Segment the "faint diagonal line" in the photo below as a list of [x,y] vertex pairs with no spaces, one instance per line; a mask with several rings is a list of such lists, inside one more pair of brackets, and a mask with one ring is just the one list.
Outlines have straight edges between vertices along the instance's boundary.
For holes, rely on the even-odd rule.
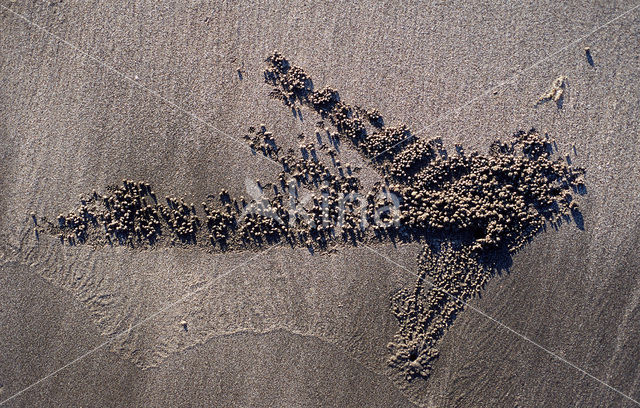
[[[228,134],[214,126],[199,116],[163,96],[157,91],[144,85],[139,81],[127,74],[122,72],[111,65],[99,59],[75,45],[64,39],[40,25],[30,20],[25,16],[1,4],[0,7],[16,16],[50,36],[71,48],[78,53],[83,55],[90,59],[99,65],[116,74],[141,89],[146,91],[180,112],[189,116],[222,136],[242,145],[251,151],[251,148],[242,140]],[[273,163],[280,168],[280,163],[266,156],[260,155],[255,155],[261,158]]]
[[[532,344],[536,347],[544,351],[553,357],[566,364],[595,381],[601,384],[639,406],[640,402],[616,388],[603,381],[571,362],[562,357],[523,334],[510,327],[478,308],[472,305],[458,297],[439,287],[425,278],[422,281],[434,288],[446,294],[452,298],[460,302],[471,309],[500,326],[504,328],[521,338]],[[366,244],[361,244],[367,249],[417,278],[420,277],[408,268],[402,265]]]
[[67,368],[77,363],[92,354],[108,345],[117,339],[129,333],[134,329],[146,323],[175,306],[178,304],[208,288],[220,279],[228,275],[232,272],[246,265],[256,258],[267,253],[279,245],[275,244],[260,252],[252,256],[245,261],[237,265],[223,273],[216,276],[210,282],[203,286],[182,296],[177,300],[166,305],[149,316],[143,319],[135,324],[92,349],[86,352],[70,362],[32,383],[23,389],[0,402],[0,405],[3,405],[44,381],[56,375]]
[[640,7],[640,3],[635,6],[592,30],[591,31],[554,52],[541,59],[532,65],[516,72],[507,79],[477,96],[469,100],[465,103],[455,108],[450,110],[439,116],[433,121],[423,127],[414,133],[381,152],[371,159],[373,161],[382,155],[429,129],[446,118],[452,115],[456,115],[461,111],[505,85],[516,81],[519,76],[550,59],[556,55],[577,44],[585,39],[635,10]]

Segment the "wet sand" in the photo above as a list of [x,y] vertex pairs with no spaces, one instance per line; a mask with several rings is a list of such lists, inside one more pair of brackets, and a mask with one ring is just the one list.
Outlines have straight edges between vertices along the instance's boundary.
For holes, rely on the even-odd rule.
[[[587,169],[587,195],[581,199],[585,230],[569,225],[542,234],[515,256],[509,274],[493,279],[473,305],[637,400],[638,308],[638,168],[638,82],[637,11],[525,72],[511,83],[454,114],[447,114],[518,70],[527,67],[626,10],[628,5],[587,8],[539,4],[526,8],[485,9],[475,5],[375,6],[244,5],[234,9],[202,4],[191,7],[151,5],[95,9],[81,4],[37,3],[12,8],[211,124],[227,137],[2,9],[1,109],[0,242],[2,269],[2,397],[10,396],[108,339],[106,335],[133,323],[248,258],[240,254],[210,255],[188,250],[136,251],[62,248],[45,239],[35,240],[28,213],[59,214],[86,191],[127,178],[144,179],[174,195],[189,195],[197,203],[207,194],[224,188],[237,195],[244,194],[245,178],[267,180],[277,172],[252,154],[240,139],[247,126],[268,121],[275,134],[294,135],[313,128],[314,116],[304,110],[302,122],[267,98],[269,87],[261,85],[264,56],[276,48],[312,72],[315,81],[338,88],[343,98],[381,111],[386,119],[408,124],[414,132],[429,125],[423,136],[441,136],[449,147],[458,142],[469,148],[485,148],[493,139],[534,126],[558,139],[558,148]],[[441,355],[428,382],[404,384],[386,373],[386,344],[397,328],[388,308],[391,294],[413,282],[412,276],[365,249],[349,249],[321,257],[279,248],[235,270],[207,291],[142,325],[123,341],[116,341],[8,402],[8,406],[218,404],[222,406],[404,406],[414,403],[436,406],[629,405],[633,403],[471,310],[464,311],[440,343]],[[562,109],[553,102],[536,103],[560,75],[569,78]],[[419,247],[376,248],[413,271]],[[207,323],[204,338],[175,343],[183,320]],[[135,350],[159,350],[148,345],[162,345],[160,354],[145,354]],[[590,65],[583,52],[590,45],[594,64]],[[96,308],[95,292],[105,295]]]

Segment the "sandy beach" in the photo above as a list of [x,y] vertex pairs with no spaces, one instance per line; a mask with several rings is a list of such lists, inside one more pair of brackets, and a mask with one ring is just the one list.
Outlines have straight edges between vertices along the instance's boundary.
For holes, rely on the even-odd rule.
[[[119,5],[56,1],[0,2],[0,397],[3,406],[427,407],[636,406],[640,398],[640,327],[639,130],[640,6],[627,2],[599,4],[540,2],[489,5],[478,2],[306,3],[127,2]],[[265,59],[276,49],[311,75],[316,90],[326,86],[339,90],[341,100],[380,112],[387,126],[405,124],[418,139],[440,138],[450,152],[457,146],[486,155],[492,142],[532,128],[554,139],[555,156],[585,170],[585,193],[579,197],[581,219],[550,225],[507,258],[508,264],[474,295],[437,342],[439,354],[427,377],[408,380],[389,364],[389,345],[400,328],[392,312],[392,298],[399,290],[416,286],[422,242],[363,241],[366,245],[335,245],[321,252],[283,244],[226,251],[194,245],[67,245],[44,226],[77,207],[84,196],[130,179],[148,181],[159,197],[174,196],[199,204],[224,189],[233,197],[250,197],[253,181],[276,182],[280,170],[274,161],[253,152],[243,138],[249,127],[265,123],[283,151],[299,147],[299,134],[314,135],[321,117],[306,105],[288,107],[269,97],[273,87],[265,83]],[[339,159],[354,166],[365,191],[380,181],[376,167],[345,141]],[[555,97],[554,80],[563,95]]]

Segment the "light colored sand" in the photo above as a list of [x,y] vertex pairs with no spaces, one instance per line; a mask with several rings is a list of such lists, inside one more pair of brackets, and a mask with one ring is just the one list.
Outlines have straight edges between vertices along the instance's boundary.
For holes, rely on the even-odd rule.
[[[240,137],[247,126],[263,122],[273,125],[276,136],[295,135],[315,122],[308,112],[302,124],[266,97],[269,88],[261,85],[262,59],[276,47],[311,73],[317,85],[332,84],[347,101],[379,108],[387,120],[408,123],[414,131],[429,125],[426,135],[441,135],[446,142],[484,149],[493,138],[534,126],[558,139],[559,149],[568,153],[575,143],[577,164],[587,167],[588,194],[583,200],[585,232],[570,225],[542,235],[516,257],[510,275],[495,279],[474,305],[621,390],[638,398],[638,277],[639,152],[638,142],[639,10],[613,23],[605,30],[523,73],[516,81],[434,124],[435,118],[466,103],[512,73],[529,66],[631,6],[624,2],[597,6],[538,3],[525,6],[487,6],[454,3],[363,5],[247,4],[226,8],[212,4],[119,6],[40,2],[12,8],[151,88],[230,135]],[[360,249],[320,258],[285,250],[225,278],[210,291],[135,330],[121,353],[99,351],[13,400],[13,406],[219,404],[227,406],[408,406],[413,401],[442,406],[625,405],[628,401],[468,309],[444,338],[436,369],[429,381],[398,392],[401,382],[384,372],[385,343],[396,329],[384,299],[412,279]],[[82,193],[127,178],[144,179],[175,195],[192,194],[195,201],[221,188],[243,195],[245,177],[267,180],[273,170],[241,146],[6,12],[0,10],[0,159],[0,254],[2,286],[0,382],[6,397],[105,341],[105,335],[134,322],[245,257],[175,251],[123,254],[123,250],[90,252],[88,248],[60,248],[44,241],[35,243],[27,213],[58,214]],[[538,97],[561,74],[569,78],[562,111],[552,103],[535,106]],[[412,268],[416,251],[383,249]],[[182,319],[192,323],[187,340],[178,326]],[[585,61],[584,44],[591,47],[595,68]],[[240,82],[234,69],[243,63],[246,73]],[[86,299],[94,294],[112,297]]]

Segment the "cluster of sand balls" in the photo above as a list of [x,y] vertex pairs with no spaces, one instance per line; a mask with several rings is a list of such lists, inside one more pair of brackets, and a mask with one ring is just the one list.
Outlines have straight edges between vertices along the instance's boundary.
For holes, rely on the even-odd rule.
[[491,155],[486,156],[475,154],[467,155],[462,152],[451,156],[434,153],[412,176],[395,177],[392,189],[403,197],[402,209],[403,225],[427,231],[441,230],[469,242],[475,250],[505,246],[511,251],[515,250],[540,229],[546,221],[557,222],[562,216],[569,217],[578,209],[573,196],[584,187],[582,177],[584,170],[570,167],[566,161],[553,159],[552,142],[533,130],[515,134],[510,142],[493,144]]
[[[328,87],[323,88],[317,91],[313,89],[312,78],[299,67],[293,66],[278,52],[274,52],[266,61],[268,65],[264,73],[266,82],[273,85],[272,96],[290,106],[297,102],[318,112],[323,118],[327,118],[337,129],[340,135],[350,141],[365,157],[377,161],[382,161],[399,151],[412,139],[406,126],[402,125],[395,128],[383,128],[383,119],[377,110],[364,110],[356,106],[352,106],[342,101],[337,91]],[[369,134],[367,123],[373,128],[373,132]]]
[[[487,156],[476,153],[466,154],[460,145],[456,146],[457,155],[449,155],[439,138],[418,140],[412,136],[406,127],[386,128],[378,112],[351,106],[341,101],[337,92],[329,88],[318,90],[304,88],[297,94],[295,100],[312,109],[335,125],[340,136],[351,142],[355,148],[377,168],[389,189],[400,202],[400,222],[391,226],[387,235],[413,239],[423,239],[427,241],[419,258],[419,277],[413,290],[402,290],[393,297],[393,309],[400,325],[399,332],[389,346],[392,355],[388,363],[402,371],[408,380],[428,376],[438,355],[436,344],[464,306],[464,302],[476,295],[495,272],[497,267],[491,254],[508,254],[516,251],[536,234],[548,222],[554,224],[580,216],[575,196],[584,193],[583,169],[574,167],[553,153],[553,141],[533,130],[517,132],[510,140],[494,142]],[[277,53],[273,53],[265,75],[267,82],[278,88],[290,82],[290,64]],[[369,212],[384,204],[369,197]],[[366,122],[374,128],[369,133]],[[275,60],[281,61],[276,65],[270,63]]]
[[442,146],[441,139],[415,140],[404,125],[388,129],[380,125],[370,133],[364,124],[364,117],[376,123],[383,122],[379,113],[351,106],[340,100],[337,92],[325,87],[317,92],[311,87],[291,88],[290,84],[301,76],[311,83],[311,77],[292,65],[277,52],[267,59],[268,66],[265,72],[266,81],[282,91],[295,91],[297,101],[316,110],[336,126],[340,136],[350,140],[360,152],[378,166],[394,194],[401,198],[402,229],[411,234],[439,231],[473,243],[473,249],[495,248],[504,244],[510,249],[516,249],[544,225],[545,220],[555,221],[559,217],[577,209],[572,192],[581,188],[583,170],[571,167],[566,161],[555,160],[552,153],[552,142],[534,131],[518,132],[509,142],[497,142],[492,146],[490,155],[466,154],[459,146],[457,155],[449,156]]
[[276,144],[275,140],[272,133],[266,130],[266,125],[260,124],[259,128],[251,127],[249,129],[249,133],[244,135],[245,140],[254,152],[260,152],[265,156],[277,160],[280,149]]
[[[262,196],[248,203],[243,196],[235,200],[224,190],[219,193],[218,200],[201,203],[200,208],[179,198],[166,195],[164,203],[159,202],[149,184],[143,181],[123,180],[122,185],[109,188],[105,195],[98,195],[95,191],[88,200],[83,198],[78,209],[66,215],[60,215],[58,224],[50,223],[50,232],[60,235],[62,241],[71,244],[83,243],[121,245],[146,247],[160,244],[209,246],[222,250],[244,249],[259,246],[267,242],[287,242],[292,245],[326,248],[330,242],[338,240],[364,240],[358,199],[345,204],[341,199],[343,195],[358,192],[360,182],[350,165],[343,166],[339,160],[333,160],[331,167],[320,160],[314,142],[301,144],[297,155],[293,150],[283,154],[265,125],[250,128],[245,138],[254,151],[282,164],[282,170],[277,178],[279,183],[260,186]],[[314,190],[307,203],[301,203],[297,194],[301,187]],[[367,219],[374,220],[371,213]]]
[[[579,213],[575,197],[584,191],[583,171],[553,154],[551,140],[533,130],[515,133],[510,140],[494,142],[489,154],[465,153],[461,146],[456,146],[456,154],[449,155],[439,139],[416,139],[405,126],[386,127],[378,110],[366,110],[341,101],[338,92],[330,88],[314,89],[311,77],[299,67],[293,66],[277,51],[266,60],[265,81],[273,86],[271,95],[293,109],[298,105],[308,107],[320,115],[313,143],[304,134],[298,135],[299,148],[284,152],[277,144],[275,135],[263,124],[249,128],[244,138],[255,154],[261,154],[283,166],[273,184],[259,185],[260,194],[247,202],[244,197],[234,198],[225,190],[197,207],[183,199],[167,196],[161,204],[148,183],[125,180],[102,196],[93,191],[74,212],[59,216],[57,223],[49,223],[50,231],[67,244],[86,243],[148,247],[158,245],[197,245],[219,250],[255,249],[266,243],[282,242],[312,249],[327,249],[331,243],[357,245],[361,242],[386,239],[426,242],[419,258],[419,277],[412,291],[402,290],[393,298],[393,310],[401,326],[390,347],[390,364],[405,373],[408,379],[428,376],[437,354],[436,344],[464,306],[464,302],[476,295],[496,270],[490,255],[514,252],[541,230],[546,222],[558,223]],[[380,174],[382,181],[364,195],[360,195],[361,181],[352,165],[341,163],[337,153],[341,139],[347,140]],[[380,209],[396,208],[396,214]],[[335,131],[324,125],[328,119]]]
[[[273,98],[281,100],[286,106],[292,106],[298,100],[304,99],[313,86],[310,78],[301,67],[291,66],[284,56],[276,52],[267,58],[269,65],[275,68],[272,70],[268,69],[264,71],[265,81],[273,83],[278,83],[279,87],[273,89],[271,95]],[[277,76],[277,72],[287,72],[286,77]]]
[[[349,164],[343,166],[339,160],[333,159],[331,168],[319,159],[315,143],[311,142],[300,144],[298,153],[291,150],[283,155],[272,141],[266,140],[271,135],[262,128],[258,130],[251,128],[245,139],[249,140],[255,151],[260,151],[264,155],[282,164],[282,170],[277,177],[279,185],[274,186],[269,198],[264,197],[252,205],[254,208],[242,229],[247,238],[266,237],[270,242],[283,238],[290,243],[323,248],[338,237],[337,228],[342,232],[343,241],[354,234],[363,239],[363,235],[356,231],[359,227],[359,223],[354,222],[357,201],[342,205],[341,198],[346,194],[358,192],[360,182]],[[307,203],[301,203],[298,196],[299,188],[307,188],[313,191]],[[331,149],[322,143],[321,149]],[[315,136],[321,140],[320,131]],[[328,155],[334,157],[329,150]]]
[[123,186],[119,188],[114,188],[112,194],[100,196],[95,190],[87,197],[80,197],[81,204],[76,211],[66,214],[60,214],[57,218],[57,223],[51,223],[51,227],[63,243],[67,242],[71,244],[87,242],[92,231],[100,230],[102,239],[108,242],[124,242],[135,236],[141,240],[153,241],[159,227],[158,222],[159,215],[152,205],[147,200],[155,200],[155,196],[147,183],[135,183],[130,180],[123,180]]
[[479,260],[478,255],[470,252],[469,247],[456,242],[443,241],[425,246],[419,258],[419,275],[413,290],[402,289],[392,298],[392,311],[399,323],[400,328],[393,341],[387,345],[391,353],[389,364],[403,372],[407,380],[428,377],[439,354],[437,347],[438,342],[464,307],[464,303],[477,293],[492,275],[492,268]]
[[157,205],[157,198],[147,183],[124,179],[121,187],[111,187],[108,194],[100,195],[95,191],[87,198],[81,198],[81,204],[77,211],[59,215],[56,223],[51,223],[50,227],[52,232],[57,233],[61,240],[70,244],[99,241],[109,243],[117,243],[122,244],[136,242],[146,242],[153,243],[162,229],[161,220],[163,216],[168,216],[167,209]]
[[[237,215],[239,211],[239,206],[236,201],[232,207],[230,197],[227,192],[224,190],[219,193],[220,202],[224,204],[223,208],[216,208],[203,201],[201,205],[204,211],[206,218],[206,226],[208,231],[207,242],[213,245],[217,244],[224,249],[227,245],[229,239],[233,232],[237,227]],[[241,198],[240,205],[245,205],[244,199]]]

